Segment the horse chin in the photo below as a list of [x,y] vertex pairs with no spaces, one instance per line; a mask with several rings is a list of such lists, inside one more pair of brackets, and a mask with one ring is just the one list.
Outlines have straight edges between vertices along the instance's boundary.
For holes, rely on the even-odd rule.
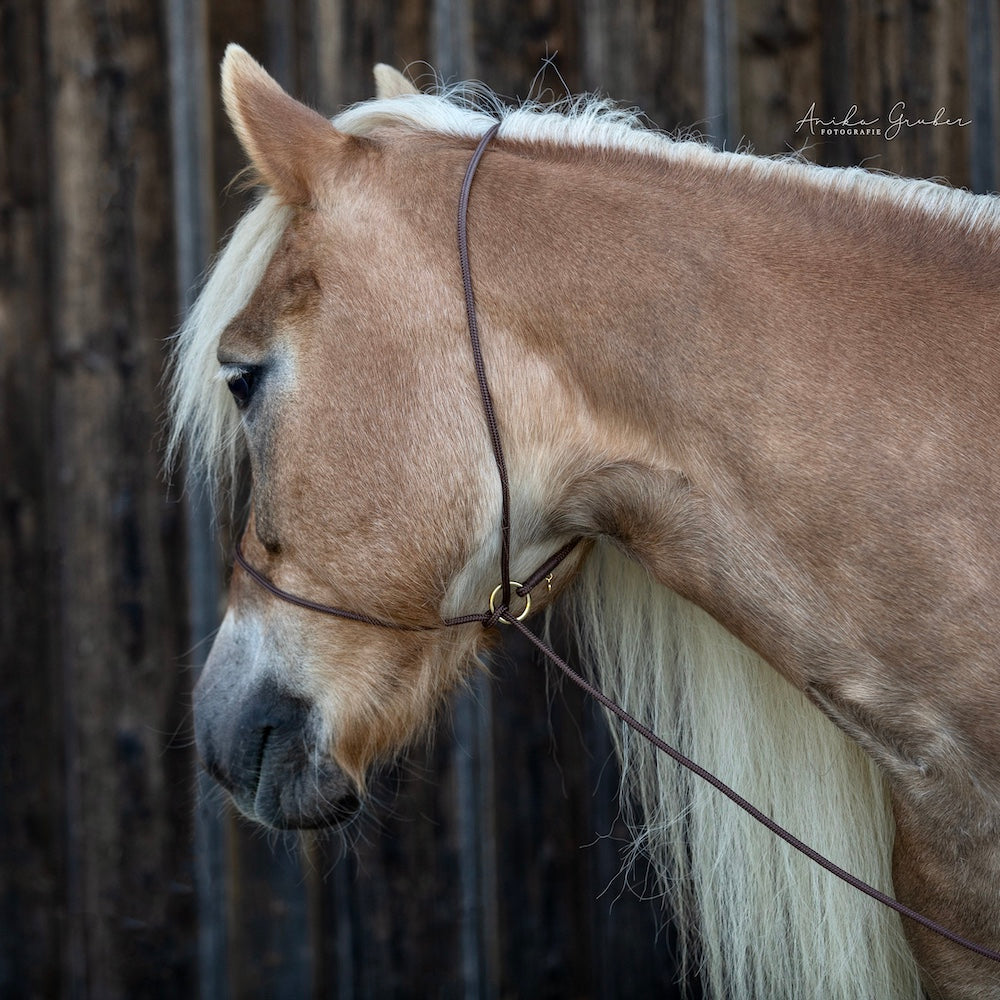
[[285,771],[279,766],[267,766],[268,757],[251,801],[242,796],[234,796],[235,803],[247,817],[270,828],[282,830],[336,828],[346,825],[359,814],[361,806],[360,798],[346,787],[343,775],[324,766]]
[[360,814],[360,801],[356,796],[350,795],[341,800],[334,802],[328,801],[296,804],[296,808],[290,811],[283,808],[276,812],[261,811],[258,807],[252,813],[237,804],[244,815],[255,822],[275,830],[335,830],[348,825]]
[[276,681],[267,678],[241,693],[235,706],[230,702],[212,705],[212,700],[196,698],[195,717],[196,744],[204,767],[230,794],[237,807],[249,819],[275,829],[317,829],[343,826],[358,814],[361,803],[352,781],[321,746],[317,713],[309,702],[284,690]]

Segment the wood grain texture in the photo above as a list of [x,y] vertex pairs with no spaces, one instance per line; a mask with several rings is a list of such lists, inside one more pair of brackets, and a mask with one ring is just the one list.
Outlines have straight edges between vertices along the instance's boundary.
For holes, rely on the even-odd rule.
[[56,545],[51,535],[54,467],[48,456],[53,431],[48,389],[51,366],[48,243],[50,205],[47,177],[49,155],[46,130],[39,128],[39,109],[45,108],[44,24],[40,9],[26,7],[4,13],[0,75],[0,207],[0,570],[0,713],[5,749],[0,758],[0,955],[0,995],[57,996],[64,987],[66,850],[61,809],[66,794],[61,740],[63,708],[58,681],[52,577]]
[[191,754],[171,740],[186,712],[188,676],[164,655],[183,642],[184,615],[177,612],[171,595],[183,593],[182,562],[174,556],[181,525],[166,501],[156,451],[164,341],[176,317],[166,103],[165,40],[156,10],[143,3],[89,4],[52,3],[36,21],[25,9],[5,15],[4,66],[24,74],[15,83],[9,148],[21,246],[13,250],[17,340],[5,329],[4,370],[13,390],[4,424],[18,443],[10,457],[14,530],[5,534],[18,575],[5,590],[4,604],[18,615],[5,630],[5,664],[20,666],[12,688],[23,700],[5,707],[4,732],[15,737],[14,766],[4,779],[5,826],[21,844],[4,857],[5,872],[21,899],[3,936],[11,995],[148,995],[189,988],[193,949],[185,931],[194,919],[188,813]]

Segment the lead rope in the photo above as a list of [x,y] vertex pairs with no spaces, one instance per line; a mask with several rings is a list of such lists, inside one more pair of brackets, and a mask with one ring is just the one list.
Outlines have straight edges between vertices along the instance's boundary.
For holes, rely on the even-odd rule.
[[[668,744],[583,677],[520,620],[510,613],[510,507],[509,484],[497,418],[487,378],[480,340],[467,241],[468,202],[474,177],[486,148],[498,132],[501,123],[497,122],[482,137],[468,165],[460,194],[457,227],[459,256],[472,352],[488,429],[501,483],[501,574],[503,593],[501,604],[483,623],[487,629],[500,622],[514,627],[576,685],[656,748],[711,785],[768,830],[819,866],[859,891],[933,932],[972,952],[995,962],[1000,962],[1000,953],[969,940],[916,911],[843,869],[789,832],[713,774]],[[579,541],[579,537],[559,551],[528,580],[531,585],[519,587],[518,594],[528,591],[565,557]]]

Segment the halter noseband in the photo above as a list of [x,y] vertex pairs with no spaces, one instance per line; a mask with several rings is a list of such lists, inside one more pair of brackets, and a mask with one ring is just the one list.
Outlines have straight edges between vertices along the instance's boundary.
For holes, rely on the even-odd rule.
[[[407,631],[432,631],[441,627],[480,623],[487,629],[502,623],[513,626],[577,685],[656,748],[715,788],[767,829],[828,872],[887,907],[960,946],[991,961],[1000,963],[1000,953],[959,935],[854,876],[794,836],[710,772],[673,748],[585,679],[522,622],[531,607],[530,594],[570,554],[583,538],[578,536],[556,551],[521,584],[510,579],[510,495],[506,464],[480,342],[467,243],[467,216],[469,196],[479,162],[501,125],[499,121],[488,130],[477,145],[466,171],[459,200],[457,234],[470,340],[482,404],[501,484],[500,567],[501,583],[492,591],[487,611],[442,620],[436,625],[407,625],[302,598],[280,588],[253,567],[244,557],[238,541],[234,559],[257,584],[274,596],[302,608],[365,624]],[[513,596],[524,599],[524,607],[515,613],[510,607]]]

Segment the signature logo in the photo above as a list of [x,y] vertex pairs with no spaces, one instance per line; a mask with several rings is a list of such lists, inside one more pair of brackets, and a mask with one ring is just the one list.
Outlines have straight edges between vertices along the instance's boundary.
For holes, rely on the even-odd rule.
[[816,101],[812,104],[806,113],[796,124],[796,134],[807,129],[809,135],[816,136],[870,135],[879,136],[890,142],[903,131],[919,127],[964,127],[971,124],[971,119],[949,117],[944,107],[939,108],[932,117],[910,117],[904,101],[898,101],[890,110],[884,121],[882,117],[862,118],[857,105],[852,105],[845,115],[839,117],[823,118],[816,114]]

